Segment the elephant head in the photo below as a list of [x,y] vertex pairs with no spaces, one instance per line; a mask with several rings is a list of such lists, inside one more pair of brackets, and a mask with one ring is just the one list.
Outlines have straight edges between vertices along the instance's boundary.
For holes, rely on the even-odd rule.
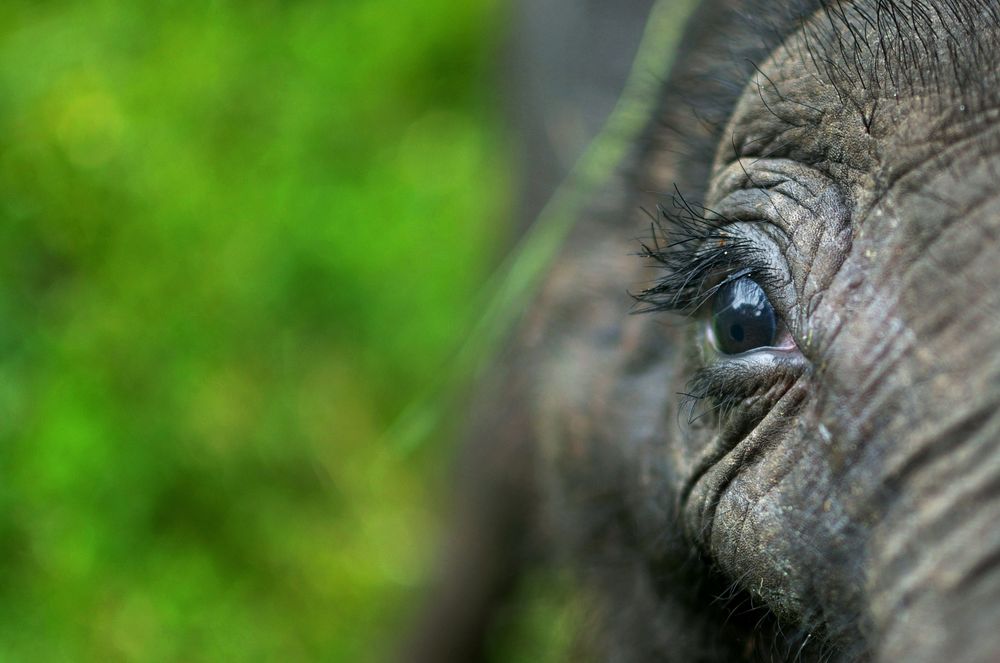
[[594,192],[485,394],[464,468],[469,489],[439,604],[429,610],[420,652],[471,657],[491,604],[527,559],[574,568],[594,611],[581,650],[596,660],[761,660],[1000,661],[1000,288],[1000,140],[1000,4],[986,0],[800,0],[790,3],[708,0],[693,14],[668,81],[658,88],[649,121],[617,173]]

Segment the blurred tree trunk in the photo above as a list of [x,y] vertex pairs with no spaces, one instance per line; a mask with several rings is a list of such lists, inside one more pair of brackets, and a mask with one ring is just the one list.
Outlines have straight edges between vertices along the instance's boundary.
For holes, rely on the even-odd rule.
[[507,69],[504,73],[508,116],[517,141],[516,167],[519,200],[514,221],[517,235],[533,221],[589,142],[601,128],[619,98],[630,70],[653,0],[518,0],[515,5],[505,61]]

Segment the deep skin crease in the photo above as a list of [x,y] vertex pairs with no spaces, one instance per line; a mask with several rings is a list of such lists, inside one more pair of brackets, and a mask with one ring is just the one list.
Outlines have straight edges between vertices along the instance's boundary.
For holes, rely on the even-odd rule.
[[[1000,5],[983,2],[803,2],[782,6],[715,0],[699,9],[643,140],[585,213],[484,394],[462,474],[465,494],[442,583],[407,658],[413,660],[476,660],[495,604],[514,585],[517,572],[538,563],[573,569],[593,612],[575,658],[623,661],[1000,661],[1000,287],[1000,66]],[[753,243],[780,276],[764,287],[794,346],[726,357],[706,343],[703,311],[681,320],[660,312],[632,316],[626,291],[657,282],[657,266],[635,258],[642,210],[670,204],[673,191],[706,207]],[[710,387],[697,407],[711,411],[714,397],[736,394],[722,415],[687,421],[684,395],[699,380]]]

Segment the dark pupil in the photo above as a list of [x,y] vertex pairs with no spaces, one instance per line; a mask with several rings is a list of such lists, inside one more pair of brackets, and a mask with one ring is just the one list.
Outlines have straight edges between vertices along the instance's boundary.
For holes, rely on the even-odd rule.
[[727,354],[737,354],[758,348],[774,345],[777,324],[774,310],[761,287],[750,278],[744,277],[721,286],[714,297],[712,316],[713,329],[720,350]]

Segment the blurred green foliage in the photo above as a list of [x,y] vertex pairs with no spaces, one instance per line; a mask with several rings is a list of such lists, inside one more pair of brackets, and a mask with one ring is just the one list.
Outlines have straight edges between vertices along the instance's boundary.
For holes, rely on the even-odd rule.
[[439,443],[405,456],[384,443],[381,433],[448,358],[475,311],[473,294],[498,256],[510,187],[492,68],[503,27],[503,10],[494,0],[214,1],[201,2],[4,0],[0,11],[0,661],[79,661],[380,660],[386,656],[427,568],[441,529],[436,515],[448,445]]

